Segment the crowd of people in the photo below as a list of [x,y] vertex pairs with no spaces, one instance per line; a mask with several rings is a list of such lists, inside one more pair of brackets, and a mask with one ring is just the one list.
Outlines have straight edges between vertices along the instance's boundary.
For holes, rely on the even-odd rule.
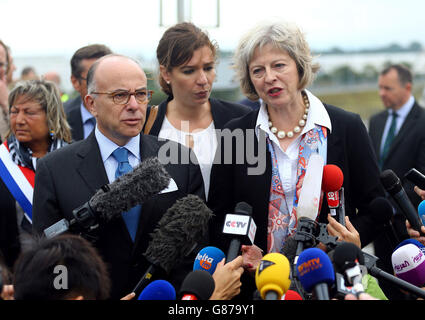
[[[175,24],[165,31],[157,46],[158,78],[161,89],[168,98],[156,106],[148,104],[152,94],[142,65],[135,59],[113,52],[104,44],[94,44],[77,49],[71,60],[71,82],[78,96],[64,103],[58,82],[52,74],[11,83],[14,68],[10,49],[0,40],[0,126],[2,142],[0,149],[0,272],[3,299],[29,300],[40,299],[136,299],[135,287],[153,265],[158,269],[152,279],[165,279],[179,292],[201,249],[211,245],[224,251],[235,245],[235,237],[223,233],[230,214],[243,202],[252,210],[250,221],[255,222],[254,239],[237,241],[237,258],[216,261],[217,267],[213,273],[214,289],[208,296],[211,300],[252,300],[258,297],[256,277],[268,265],[264,262],[269,252],[288,256],[296,254],[287,249],[293,241],[307,249],[310,243],[300,238],[300,220],[308,195],[313,195],[309,210],[314,226],[324,226],[329,237],[364,248],[371,247],[381,269],[393,275],[392,253],[403,240],[414,239],[425,245],[425,227],[416,231],[381,183],[381,172],[390,169],[402,178],[412,167],[425,174],[425,125],[425,112],[412,95],[412,73],[403,65],[392,65],[382,71],[378,80],[379,94],[386,109],[372,118],[368,130],[359,116],[320,100],[307,88],[312,84],[320,66],[315,63],[304,35],[296,25],[282,22],[263,23],[253,28],[240,39],[234,54],[234,65],[241,90],[250,102],[233,102],[212,98],[219,47],[203,30],[190,22]],[[88,204],[95,194],[127,176],[146,159],[158,157],[170,177],[167,188],[108,221],[100,221],[89,230],[66,226],[67,232],[48,238],[44,231],[58,222],[78,220],[75,209]],[[195,246],[168,270],[163,270],[145,254],[166,212],[179,200],[190,195],[198,196],[213,213],[206,233],[199,238]],[[332,212],[321,187],[324,165],[335,165],[343,172],[341,207],[344,215],[341,221]],[[390,282],[365,276],[365,290],[360,294],[346,294],[345,299],[417,299]],[[404,179],[403,185],[413,206],[417,207],[425,197],[425,191]],[[385,220],[370,208],[375,199],[387,199],[390,205]],[[292,289],[299,289],[296,268],[291,268]],[[329,243],[314,241],[313,246],[330,252]],[[122,190],[123,197],[133,189]],[[318,161],[319,171],[312,169]],[[100,212],[91,213],[99,219]]]

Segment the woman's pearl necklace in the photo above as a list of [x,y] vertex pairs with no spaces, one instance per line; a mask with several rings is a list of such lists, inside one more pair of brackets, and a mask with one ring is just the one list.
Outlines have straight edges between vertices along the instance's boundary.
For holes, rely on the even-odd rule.
[[[304,114],[303,115],[301,120],[299,121],[297,126],[291,131],[286,132],[282,130],[278,131],[278,129],[277,128],[273,126],[272,122],[269,120],[269,125],[270,131],[274,134],[276,134],[279,139],[283,139],[287,137],[291,138],[297,133],[301,132],[301,128],[305,126],[309,110],[310,104],[307,95],[303,93],[303,99],[305,106]],[[270,115],[269,118],[270,120]]]

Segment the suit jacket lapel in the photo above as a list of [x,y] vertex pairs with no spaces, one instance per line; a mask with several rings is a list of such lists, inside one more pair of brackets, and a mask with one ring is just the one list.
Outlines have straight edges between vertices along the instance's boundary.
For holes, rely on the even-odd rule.
[[89,186],[93,193],[97,191],[99,187],[109,183],[108,179],[103,163],[100,153],[99,147],[93,130],[89,137],[81,142],[81,146],[80,151],[76,154],[81,160],[77,165],[77,170],[80,174],[83,181]]

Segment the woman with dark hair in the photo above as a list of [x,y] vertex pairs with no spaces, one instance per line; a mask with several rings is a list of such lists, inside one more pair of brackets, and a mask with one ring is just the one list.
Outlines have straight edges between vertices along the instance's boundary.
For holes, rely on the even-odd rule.
[[58,90],[55,84],[49,81],[32,80],[19,82],[8,96],[10,128],[5,141],[0,147],[0,210],[1,214],[0,233],[0,254],[3,253],[6,264],[11,268],[20,250],[21,243],[27,235],[31,233],[32,213],[32,198],[37,160],[49,153],[71,142],[71,135],[69,126],[67,122]]
[[217,146],[216,129],[222,129],[225,123],[234,118],[239,117],[250,112],[249,108],[241,105],[216,99],[210,97],[216,75],[217,45],[210,40],[207,34],[193,24],[184,22],[176,25],[166,30],[158,44],[157,51],[157,57],[159,65],[159,82],[163,91],[168,95],[168,99],[154,108],[149,108],[145,128],[145,133],[176,141],[193,149],[201,168],[202,174],[204,180],[206,197],[208,197],[210,171]]

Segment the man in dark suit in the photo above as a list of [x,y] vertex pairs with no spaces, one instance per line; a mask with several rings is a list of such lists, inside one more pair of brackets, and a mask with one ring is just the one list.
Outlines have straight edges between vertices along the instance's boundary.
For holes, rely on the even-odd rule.
[[[382,71],[378,80],[380,97],[386,109],[370,118],[369,133],[381,170],[391,169],[401,179],[411,168],[415,168],[421,172],[425,173],[425,113],[412,96],[412,75],[409,69],[399,64],[389,66]],[[382,259],[387,271],[392,271],[391,255],[395,245],[408,237],[405,225],[406,219],[394,201],[389,197],[395,209],[393,219],[394,232],[386,232],[374,242],[376,254]],[[414,185],[408,181],[403,181],[403,186],[415,209],[422,199],[413,191]]]
[[95,125],[95,118],[90,113],[85,104],[84,99],[87,93],[87,73],[89,69],[97,59],[113,52],[107,46],[99,44],[92,44],[78,49],[71,58],[71,81],[74,88],[79,94],[76,98],[69,100],[63,105],[66,113],[68,122],[72,130],[72,137],[74,141],[82,140],[90,134]]
[[[33,229],[39,233],[62,218],[72,219],[72,210],[88,201],[100,187],[113,181],[121,165],[116,158],[115,151],[125,149],[128,154],[128,163],[133,167],[147,158],[157,156],[164,144],[175,143],[170,141],[159,141],[156,137],[140,134],[145,120],[148,98],[143,98],[143,92],[147,93],[147,78],[141,67],[135,60],[119,55],[109,55],[98,60],[88,72],[88,94],[85,99],[86,104],[97,121],[96,128],[87,139],[72,144],[61,151],[55,152],[39,161],[35,181],[33,216]],[[115,299],[123,297],[131,291],[146,271],[149,264],[142,254],[146,251],[151,234],[162,216],[178,199],[192,193],[205,199],[202,177],[199,166],[192,164],[173,163],[164,166],[175,183],[175,188],[155,196],[151,200],[144,202],[130,226],[124,216],[106,225],[100,232],[96,246],[108,266],[112,282],[112,292],[111,297]],[[188,257],[185,263],[175,268],[167,279],[177,288],[192,267],[194,257]],[[190,152],[183,145],[175,144],[180,152]],[[136,227],[135,234],[131,232],[131,227]]]

